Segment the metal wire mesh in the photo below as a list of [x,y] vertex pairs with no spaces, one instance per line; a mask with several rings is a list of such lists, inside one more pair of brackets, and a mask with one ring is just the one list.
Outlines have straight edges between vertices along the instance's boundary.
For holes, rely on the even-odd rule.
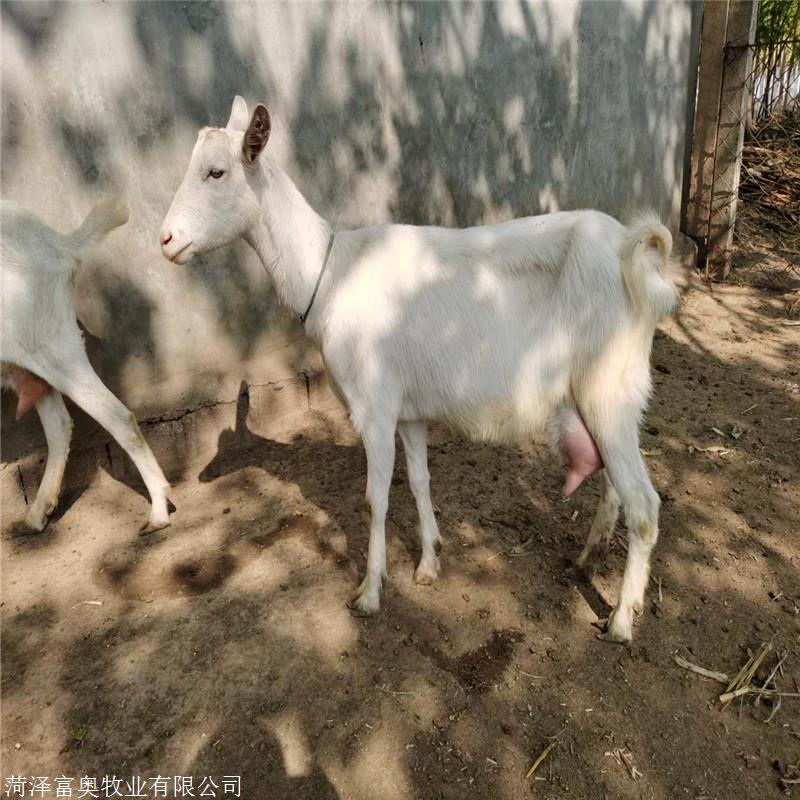
[[741,166],[736,217],[735,242],[739,250],[761,250],[762,258],[737,258],[740,277],[773,288],[794,288],[800,280],[800,60],[795,56],[800,50],[800,39],[757,43],[751,46],[750,71],[747,80],[749,94],[745,109],[745,132],[741,154]]
[[751,83],[750,117],[754,125],[775,113],[797,106],[800,101],[800,38],[796,39],[785,39],[773,42],[768,41],[756,43],[753,48]]

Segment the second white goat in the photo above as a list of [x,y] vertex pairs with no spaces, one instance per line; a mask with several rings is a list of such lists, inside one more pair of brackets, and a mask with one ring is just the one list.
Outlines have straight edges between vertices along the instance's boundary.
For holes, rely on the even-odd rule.
[[64,393],[111,434],[132,459],[144,481],[152,502],[147,528],[154,530],[169,525],[166,479],[142,435],[133,414],[104,385],[89,362],[77,322],[72,294],[72,281],[83,251],[126,222],[129,213],[122,200],[111,200],[98,204],[74,232],[63,236],[32,215],[4,199],[0,221],[2,232],[1,266],[2,334],[0,345],[3,385],[14,389],[18,396],[18,418],[35,405],[44,429],[48,450],[44,475],[36,497],[27,514],[26,523],[35,530],[42,530],[57,504],[70,444],[72,422],[62,397]]

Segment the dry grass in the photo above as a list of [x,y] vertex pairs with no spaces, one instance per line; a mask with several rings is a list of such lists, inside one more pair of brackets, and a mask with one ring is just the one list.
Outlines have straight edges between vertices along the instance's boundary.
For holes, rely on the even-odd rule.
[[[767,288],[784,289],[796,288],[800,280],[800,107],[794,107],[761,123],[744,145],[736,229],[736,243],[742,257],[736,265],[750,282]],[[747,258],[754,253],[757,258]]]

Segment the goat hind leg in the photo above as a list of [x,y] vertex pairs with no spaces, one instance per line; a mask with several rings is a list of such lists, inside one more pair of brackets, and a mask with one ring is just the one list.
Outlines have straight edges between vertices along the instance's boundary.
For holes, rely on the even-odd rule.
[[398,423],[398,428],[405,448],[409,484],[416,501],[420,524],[420,535],[422,550],[421,558],[413,576],[416,583],[424,585],[433,583],[439,577],[440,565],[438,555],[441,539],[430,496],[430,480],[427,462],[427,426],[423,421]]
[[620,506],[620,499],[614,487],[609,478],[607,470],[603,470],[601,484],[601,491],[600,500],[584,547],[577,561],[579,567],[584,568],[591,554],[598,546],[607,547],[609,543],[618,519]]
[[148,522],[143,529],[152,531],[170,525],[166,493],[168,484],[159,465],[144,438],[134,416],[120,400],[104,385],[91,366],[82,348],[75,347],[68,359],[48,374],[47,379],[55,387],[66,394],[80,407],[108,431],[131,458],[140,473],[151,499],[151,510]]
[[609,618],[605,638],[611,641],[626,642],[632,638],[632,622],[634,613],[642,613],[645,591],[649,578],[650,556],[658,537],[658,520],[660,499],[650,481],[636,443],[635,450],[631,449],[626,453],[612,456],[606,463],[611,472],[612,480],[619,493],[625,512],[628,536],[628,555],[617,605]]
[[57,505],[64,471],[68,457],[72,427],[72,422],[61,395],[52,388],[39,399],[35,406],[43,427],[47,443],[48,451],[45,469],[36,497],[26,517],[26,525],[40,532],[46,526],[49,516]]
[[605,639],[617,642],[628,642],[632,637],[633,614],[641,612],[648,580],[650,555],[658,537],[658,519],[660,500],[650,480],[640,452],[638,431],[639,407],[623,399],[615,398],[604,403],[587,403],[585,419],[601,453],[610,484],[619,496],[626,518],[628,541],[627,559],[617,604],[609,616]]

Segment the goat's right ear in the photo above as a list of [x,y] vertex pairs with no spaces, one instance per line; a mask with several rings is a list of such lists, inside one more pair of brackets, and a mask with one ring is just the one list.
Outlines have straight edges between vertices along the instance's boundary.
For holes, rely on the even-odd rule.
[[236,95],[233,101],[231,112],[226,128],[228,130],[245,132],[249,119],[249,114],[246,101],[240,96]]
[[255,108],[244,136],[242,146],[243,157],[246,163],[251,164],[255,162],[268,141],[271,129],[271,123],[268,109],[262,104],[258,104]]

